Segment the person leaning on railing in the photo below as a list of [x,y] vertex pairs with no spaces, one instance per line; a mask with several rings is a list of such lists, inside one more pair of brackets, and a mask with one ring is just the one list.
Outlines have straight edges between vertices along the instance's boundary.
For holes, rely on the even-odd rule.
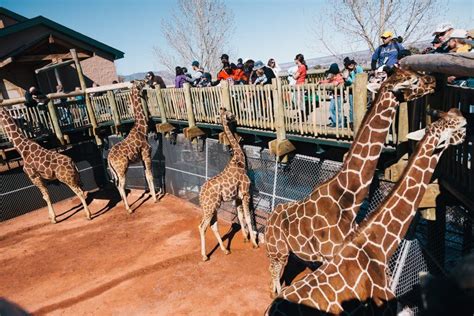
[[[47,114],[47,107],[46,105],[49,100],[43,93],[34,86],[31,86],[29,90],[24,93],[25,101],[24,105],[28,108],[37,108],[39,111],[39,115],[45,118]],[[18,122],[21,127],[22,125],[24,129],[32,134],[36,137],[38,133],[43,133],[45,128],[41,121],[36,122],[37,128],[32,124],[36,123],[32,121],[26,121],[23,116],[18,118]]]

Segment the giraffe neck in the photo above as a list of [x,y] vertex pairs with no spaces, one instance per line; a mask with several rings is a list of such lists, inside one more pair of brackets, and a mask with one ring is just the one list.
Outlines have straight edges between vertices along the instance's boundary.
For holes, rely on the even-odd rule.
[[147,123],[143,109],[141,101],[141,97],[139,95],[139,91],[137,87],[133,86],[131,91],[132,97],[132,105],[134,112],[134,118],[135,120],[133,129],[134,129],[146,135],[147,131]]
[[[245,157],[243,151],[234,135],[227,124],[223,124],[223,128],[226,135],[230,143],[233,153],[233,155],[232,160],[237,161],[237,160],[241,162],[245,165]],[[224,112],[222,113],[221,114],[221,122],[225,122],[226,118],[225,117],[225,112]]]
[[362,122],[341,169],[335,177],[335,181],[331,181],[330,186],[330,190],[336,194],[342,192],[339,199],[338,198],[341,209],[348,209],[355,215],[367,194],[375,172],[376,167],[388,133],[399,103],[395,95],[386,88],[382,87],[374,104],[365,116]]
[[447,146],[442,149],[436,149],[439,140],[440,132],[437,131],[426,135],[420,142],[415,153],[411,156],[408,164],[399,181],[389,195],[384,201],[364,222],[360,227],[358,231],[366,236],[370,236],[371,243],[366,246],[371,249],[374,253],[378,253],[386,261],[393,255],[402,239],[406,234],[428,185],[430,183],[431,177],[442,154]]
[[3,128],[10,140],[18,151],[24,160],[26,152],[25,149],[31,142],[28,138],[24,136],[24,135],[11,116],[10,116],[5,107],[0,107],[0,123],[3,127]]

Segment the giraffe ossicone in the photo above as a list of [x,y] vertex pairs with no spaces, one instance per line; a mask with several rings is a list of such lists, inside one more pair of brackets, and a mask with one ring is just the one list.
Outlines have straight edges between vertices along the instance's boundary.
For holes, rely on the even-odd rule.
[[381,205],[364,219],[360,226],[347,240],[333,259],[323,264],[319,269],[288,287],[284,288],[278,299],[273,302],[267,310],[267,315],[302,315],[309,311],[313,314],[320,312],[334,314],[357,312],[363,314],[367,304],[371,303],[372,308],[384,313],[386,308],[390,309],[395,296],[389,286],[389,278],[386,273],[389,261],[407,232],[414,217],[442,153],[450,146],[461,144],[466,137],[466,120],[458,109],[452,109],[445,113],[441,113],[439,120],[426,127],[425,134],[418,144],[401,178]]
[[[258,247],[256,239],[256,233],[253,229],[250,211],[250,180],[247,174],[245,155],[229,126],[229,124],[235,121],[234,114],[221,107],[220,119],[232,150],[232,157],[222,172],[216,176],[206,181],[201,188],[199,199],[203,214],[202,220],[198,226],[201,240],[201,250],[202,260],[205,261],[209,259],[206,253],[205,240],[205,234],[207,229],[210,225],[222,251],[226,254],[231,253],[225,247],[218,231],[217,216],[217,211],[222,201],[229,201],[234,200],[238,202],[237,213],[244,241],[248,241],[249,234],[254,248]],[[247,229],[245,228],[246,223]]]
[[145,168],[145,176],[153,201],[157,203],[157,200],[152,172],[151,153],[151,147],[147,140],[148,126],[142,106],[140,93],[141,94],[146,82],[137,80],[132,82],[131,96],[132,106],[134,113],[135,122],[133,127],[126,138],[112,147],[108,155],[108,165],[126,209],[129,213],[133,213],[128,203],[125,189],[126,179],[126,173],[130,163],[142,160]]
[[83,206],[87,219],[91,220],[91,214],[84,196],[84,192],[81,188],[80,176],[77,168],[73,161],[70,157],[42,147],[35,142],[27,138],[16,124],[5,108],[0,106],[0,122],[10,140],[23,159],[23,170],[32,182],[40,191],[47,205],[49,217],[52,223],[56,223],[56,215],[54,211],[46,185],[43,180],[58,180],[68,186],[79,198]]
[[290,252],[306,261],[326,261],[334,255],[347,237],[355,229],[355,219],[360,207],[368,193],[380,155],[385,143],[386,138],[400,102],[412,100],[433,92],[435,87],[435,80],[433,76],[422,75],[412,71],[397,69],[382,85],[371,108],[366,113],[349,151],[345,157],[342,169],[334,176],[314,189],[308,197],[300,201],[278,205],[268,218],[265,233],[265,239],[268,256],[270,260],[271,292],[273,296],[281,291],[280,277],[288,259]]

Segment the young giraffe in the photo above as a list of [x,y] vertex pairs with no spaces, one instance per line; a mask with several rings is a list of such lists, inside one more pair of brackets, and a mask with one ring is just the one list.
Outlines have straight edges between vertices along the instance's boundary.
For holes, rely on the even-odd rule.
[[133,107],[135,122],[133,127],[126,138],[122,141],[114,145],[111,149],[108,156],[108,164],[121,196],[123,200],[128,213],[133,213],[128,203],[125,190],[126,178],[126,174],[128,167],[131,162],[135,162],[140,159],[144,162],[146,180],[152,197],[154,202],[157,202],[151,168],[151,147],[147,140],[147,125],[140,98],[140,94],[145,85],[145,81],[134,81],[131,91],[132,107]]
[[56,223],[56,216],[48,192],[47,187],[42,180],[58,180],[67,185],[79,198],[84,208],[87,219],[91,220],[91,215],[84,197],[84,193],[80,186],[80,177],[76,166],[70,157],[44,148],[33,141],[24,136],[22,132],[15,123],[4,107],[0,107],[0,121],[7,135],[23,159],[23,170],[35,186],[37,186],[47,204],[49,216],[52,223]]
[[206,254],[205,239],[205,233],[210,224],[213,232],[219,243],[220,247],[225,254],[229,254],[229,252],[224,246],[218,231],[217,218],[217,211],[222,201],[239,200],[240,204],[237,208],[238,217],[240,223],[244,241],[248,241],[248,233],[245,228],[244,222],[244,218],[250,233],[251,241],[254,248],[258,247],[256,240],[256,234],[252,227],[249,207],[250,201],[250,181],[246,171],[246,159],[243,151],[229,127],[229,123],[235,121],[234,115],[223,108],[221,108],[220,118],[223,125],[224,131],[230,143],[233,152],[233,156],[225,168],[221,173],[205,182],[201,188],[200,197],[200,204],[203,211],[203,217],[199,225],[200,236],[201,240],[201,252],[203,261],[209,260]]
[[[393,255],[406,233],[415,214],[437,164],[444,150],[451,145],[457,145],[463,142],[466,134],[465,126],[466,121],[458,109],[452,109],[440,115],[440,119],[423,130],[412,133],[415,139],[421,139],[404,172],[399,181],[381,205],[368,216],[354,234],[345,243],[338,254],[330,261],[323,264],[320,268],[303,279],[284,289],[278,299],[274,301],[269,310],[269,315],[290,315],[307,314],[312,307],[312,312],[318,311],[334,314],[345,312],[361,312],[364,302],[372,301],[379,308],[383,310],[385,304],[395,299],[394,293],[389,288],[387,273],[389,259]],[[347,310],[344,305],[349,302],[357,302]]]
[[419,74],[406,70],[397,69],[395,73],[383,83],[371,109],[367,112],[362,122],[361,126],[345,159],[341,170],[332,178],[314,189],[310,195],[301,201],[278,205],[267,220],[265,235],[267,254],[270,260],[271,290],[272,297],[281,290],[280,279],[283,268],[287,261],[290,251],[298,257],[307,261],[323,261],[331,258],[345,239],[352,231],[354,227],[354,221],[361,204],[366,196],[375,171],[376,166],[401,98],[407,101],[415,99],[434,91],[435,81],[433,77]]

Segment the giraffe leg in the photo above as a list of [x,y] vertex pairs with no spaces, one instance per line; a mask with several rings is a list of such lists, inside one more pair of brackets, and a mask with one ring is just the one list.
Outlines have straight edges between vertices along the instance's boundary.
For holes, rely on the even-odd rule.
[[280,281],[282,270],[287,259],[287,257],[283,258],[280,258],[270,257],[270,264],[269,269],[271,277],[271,288],[270,290],[272,299],[273,298],[277,296],[277,295],[281,293],[281,285]]
[[84,197],[84,193],[80,188],[69,185],[70,189],[78,196],[83,206],[84,210],[86,214],[86,218],[89,220],[91,220],[91,214],[87,204]]
[[125,176],[119,176],[118,183],[118,189],[121,196],[124,202],[126,210],[130,215],[132,212],[132,211],[129,206],[125,190],[126,181]]
[[237,208],[237,213],[239,221],[241,227],[241,231],[243,235],[243,238],[244,242],[248,242],[248,233],[246,230],[244,222],[243,206],[241,205],[240,204]]
[[202,259],[203,261],[207,261],[209,259],[207,255],[206,256],[205,239],[205,234],[207,229],[210,224],[212,217],[212,215],[210,216],[206,214],[206,211],[198,227],[199,229],[201,241],[201,251]]
[[150,196],[151,194],[154,203],[158,202],[157,201],[154,185],[154,182],[152,173],[151,162],[150,152],[149,150],[145,150],[142,152],[142,156],[144,163],[146,180],[150,191]]
[[243,194],[242,202],[244,211],[244,216],[250,235],[251,241],[253,245],[253,248],[257,248],[259,247],[256,241],[256,233],[253,229],[251,221],[250,211],[249,207],[250,201],[250,197],[248,191],[243,191],[247,193]]
[[47,204],[49,216],[50,219],[53,224],[57,223],[56,218],[55,212],[54,212],[50,198],[46,187],[41,178],[37,176],[30,176],[30,178],[32,182],[35,186],[37,186],[41,193],[43,198],[46,202]]
[[224,247],[223,242],[218,230],[218,224],[216,216],[214,216],[213,221],[214,221],[212,225],[211,224],[211,228],[215,236],[218,241],[219,245],[221,249],[226,255],[230,253],[231,252]]

